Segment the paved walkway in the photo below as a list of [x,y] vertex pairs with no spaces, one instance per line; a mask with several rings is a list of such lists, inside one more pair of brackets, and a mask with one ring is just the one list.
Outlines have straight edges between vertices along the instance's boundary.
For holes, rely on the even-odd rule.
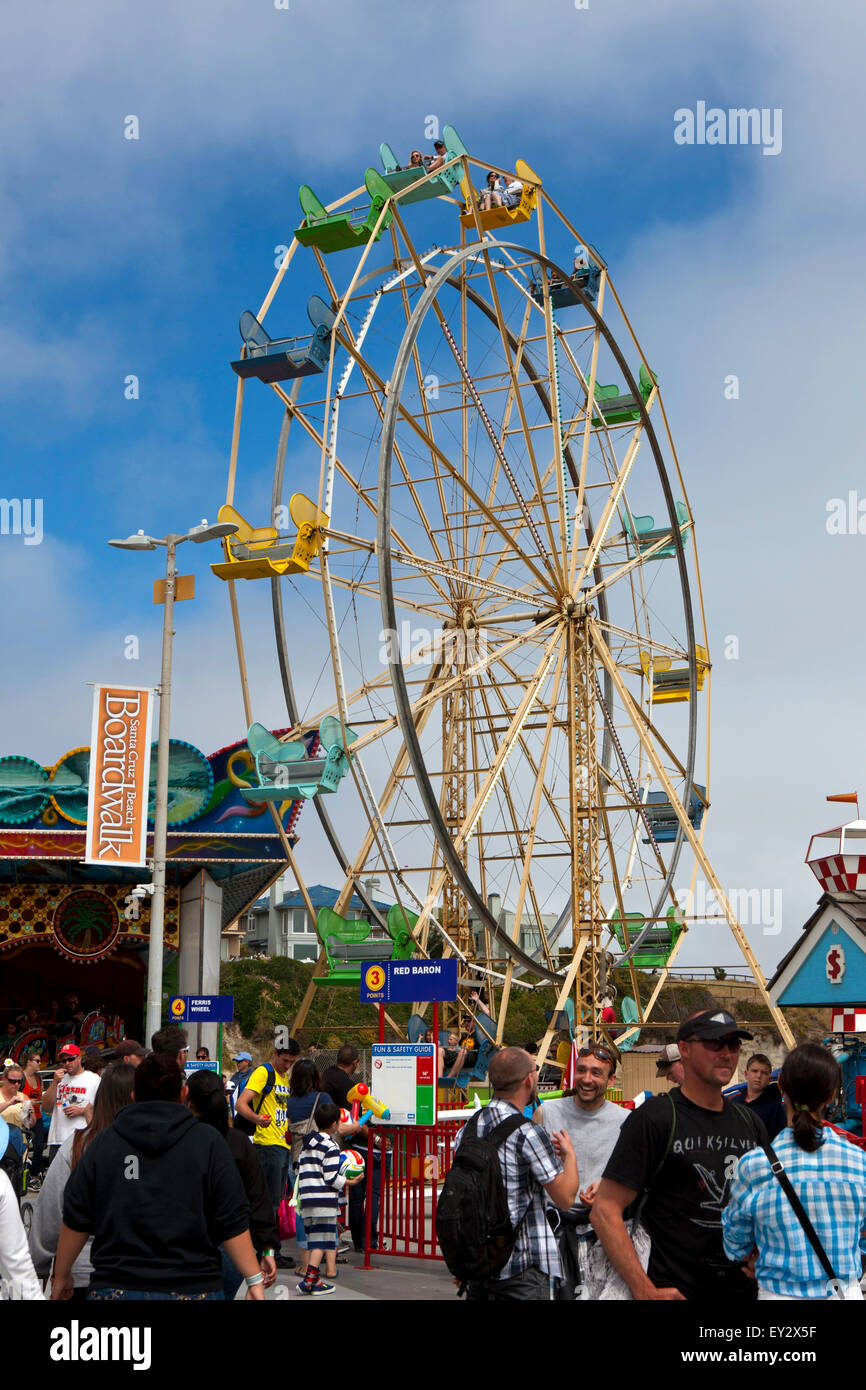
[[[316,1299],[306,1297],[305,1302],[331,1304],[339,1300],[444,1301],[457,1302],[455,1285],[443,1261],[383,1257],[377,1260],[375,1253],[371,1254],[371,1261],[376,1267],[369,1270],[362,1269],[364,1256],[349,1249],[343,1252],[348,1263],[339,1265],[334,1295]],[[275,1285],[265,1294],[269,1300],[302,1299],[296,1288],[300,1275],[298,1271],[280,1269]],[[294,1241],[285,1241],[282,1247],[283,1253],[299,1259],[302,1252],[298,1252]],[[238,1297],[243,1298],[243,1292],[239,1291]]]

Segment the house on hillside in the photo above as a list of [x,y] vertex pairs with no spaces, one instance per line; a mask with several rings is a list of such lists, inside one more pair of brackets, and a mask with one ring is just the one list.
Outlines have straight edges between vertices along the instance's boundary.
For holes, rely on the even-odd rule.
[[[287,872],[271,886],[268,894],[260,898],[238,921],[241,939],[251,952],[272,956],[279,955],[300,961],[315,962],[319,955],[320,943],[302,895],[296,888],[293,876]],[[339,895],[339,889],[318,884],[307,888],[316,913],[322,907],[335,908]],[[342,916],[352,920],[371,921],[371,915],[358,894],[354,894]],[[364,883],[366,893],[377,909],[385,916],[391,904],[375,897],[379,889],[379,879],[371,878]],[[385,931],[374,922],[370,938],[380,937],[390,945],[390,939]]]

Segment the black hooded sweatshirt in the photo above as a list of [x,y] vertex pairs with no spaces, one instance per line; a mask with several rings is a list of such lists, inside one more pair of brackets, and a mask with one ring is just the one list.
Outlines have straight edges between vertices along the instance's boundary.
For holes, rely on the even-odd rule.
[[114,1122],[88,1145],[65,1188],[63,1221],[71,1230],[93,1234],[91,1287],[190,1294],[221,1291],[223,1284],[219,1244],[249,1229],[249,1208],[238,1171],[223,1137],[214,1129],[202,1124],[180,1103],[150,1101],[129,1104],[119,1112]]

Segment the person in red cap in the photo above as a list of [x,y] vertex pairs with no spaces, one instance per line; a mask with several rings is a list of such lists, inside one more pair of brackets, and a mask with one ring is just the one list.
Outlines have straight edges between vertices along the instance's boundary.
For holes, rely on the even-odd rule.
[[[756,1283],[738,1263],[727,1260],[722,1239],[722,1212],[729,1199],[730,1185],[739,1157],[767,1139],[761,1119],[721,1095],[737,1068],[742,1040],[753,1037],[724,1009],[708,1009],[691,1016],[680,1025],[677,1038],[684,1074],[681,1086],[648,1100],[626,1119],[604,1172],[590,1218],[609,1260],[637,1300],[754,1300]],[[651,1238],[648,1268],[643,1269],[624,1221],[624,1213],[645,1193],[639,1218]]]
[[65,1139],[77,1129],[84,1129],[92,1118],[92,1104],[100,1083],[100,1075],[83,1069],[81,1049],[77,1045],[66,1043],[58,1056],[61,1063],[43,1097],[43,1108],[47,1111],[53,1110],[48,1138],[48,1161],[49,1165]]

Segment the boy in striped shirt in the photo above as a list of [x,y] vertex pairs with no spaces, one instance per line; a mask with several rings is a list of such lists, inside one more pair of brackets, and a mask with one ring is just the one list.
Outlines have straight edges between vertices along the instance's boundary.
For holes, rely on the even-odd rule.
[[319,1267],[323,1254],[326,1262],[326,1275],[336,1278],[337,1224],[339,1196],[343,1188],[361,1181],[363,1175],[348,1180],[341,1170],[341,1150],[335,1137],[340,1121],[340,1108],[332,1103],[320,1103],[314,1115],[319,1132],[305,1136],[299,1163],[298,1199],[307,1235],[308,1247],[308,1264],[304,1277],[297,1285],[298,1293],[306,1295],[325,1295],[334,1292],[334,1285],[321,1280]]

